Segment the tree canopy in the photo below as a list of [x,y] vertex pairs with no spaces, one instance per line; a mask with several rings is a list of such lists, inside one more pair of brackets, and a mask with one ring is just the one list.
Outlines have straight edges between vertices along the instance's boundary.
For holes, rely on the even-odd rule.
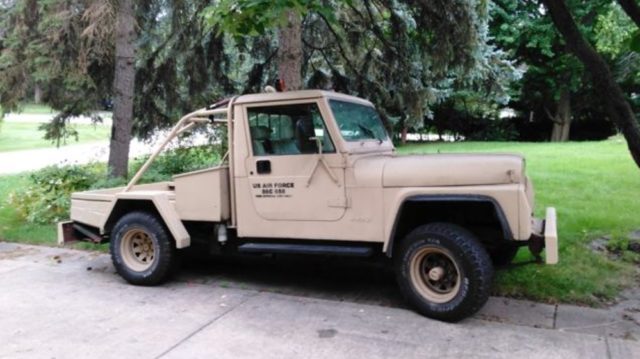
[[[171,125],[180,114],[236,93],[258,92],[281,77],[279,53],[284,51],[278,33],[290,22],[292,13],[299,17],[300,53],[299,74],[304,88],[332,89],[370,99],[380,110],[390,127],[400,131],[410,128],[458,134],[471,138],[516,138],[547,140],[558,130],[556,139],[609,137],[615,128],[583,64],[570,52],[544,7],[537,1],[477,0],[237,0],[153,0],[135,3],[135,16],[138,33],[135,63],[134,134],[144,139],[156,129]],[[37,86],[43,91],[43,100],[61,113],[48,128],[47,136],[57,138],[71,135],[64,125],[69,116],[92,113],[103,99],[113,98],[115,44],[114,29],[117,0],[3,0],[0,4],[0,104],[4,110],[16,111]],[[571,0],[567,1],[582,35],[600,52],[637,112],[639,27],[617,2]],[[515,119],[504,119],[498,115],[506,105],[515,110]],[[481,128],[490,129],[480,137]]]

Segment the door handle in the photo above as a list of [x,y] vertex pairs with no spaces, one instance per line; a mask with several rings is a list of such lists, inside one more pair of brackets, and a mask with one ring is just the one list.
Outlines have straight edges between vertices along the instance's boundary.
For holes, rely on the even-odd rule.
[[271,162],[268,160],[258,160],[256,163],[256,170],[258,174],[267,174],[271,173]]

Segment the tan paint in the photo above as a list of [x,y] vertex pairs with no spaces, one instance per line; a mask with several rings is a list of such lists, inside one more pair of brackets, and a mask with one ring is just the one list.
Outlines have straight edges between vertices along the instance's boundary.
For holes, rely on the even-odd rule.
[[546,264],[557,264],[559,259],[558,248],[558,241],[556,223],[556,212],[555,208],[547,208],[545,219],[545,228],[544,232],[545,244],[545,258]]
[[[174,197],[172,193],[167,191],[133,191],[131,192],[121,192],[116,195],[116,200],[147,200],[152,202],[172,235],[176,243],[176,249],[185,248],[190,246],[190,237],[180,218],[173,202]],[[108,217],[105,217],[105,222],[102,226],[103,229]]]
[[523,177],[523,160],[521,156],[512,155],[452,154],[436,154],[428,155],[400,156],[388,159],[385,163],[383,174],[383,187],[414,187],[484,185],[519,183]]
[[[391,235],[397,214],[402,205],[408,198],[416,196],[461,195],[471,195],[486,196],[494,199],[502,209],[507,219],[510,229],[516,240],[528,240],[531,234],[521,230],[521,226],[518,209],[517,192],[518,184],[509,184],[507,185],[462,186],[454,187],[420,187],[398,188],[386,188],[383,190],[384,196],[384,224],[385,238],[391,238]],[[386,251],[389,241],[385,240],[383,251]],[[526,219],[529,221],[530,217]]]
[[228,166],[221,166],[208,169],[177,175],[173,177],[175,189],[175,204],[176,210],[181,220],[204,221],[221,222],[230,219],[229,192],[229,171]]
[[[337,99],[372,106],[369,101],[333,92],[311,90],[306,91],[244,95],[234,98],[227,107],[213,110],[202,109],[183,117],[126,188],[120,188],[77,193],[72,196],[71,220],[97,227],[104,233],[104,226],[117,200],[122,199],[148,200],[154,203],[180,248],[188,246],[191,240],[181,221],[188,220],[223,222],[236,229],[239,237],[254,237],[357,241],[379,243],[387,250],[398,211],[404,201],[413,196],[436,195],[478,195],[492,198],[501,208],[516,240],[528,240],[535,229],[532,224],[533,188],[524,171],[524,160],[518,155],[441,155],[397,156],[390,140],[344,141],[327,101]],[[247,109],[253,106],[300,104],[315,102],[324,120],[327,132],[336,148],[334,153],[275,156],[254,155],[247,119]],[[167,143],[176,135],[208,120],[208,115],[226,117],[215,121],[228,125],[229,145],[228,163],[222,166],[175,176],[173,182],[136,186],[136,182]],[[557,237],[555,211],[551,209],[547,214],[544,230],[548,263],[557,263]],[[270,160],[272,168],[271,174],[257,174],[256,167],[257,160]],[[264,188],[286,188],[272,196],[262,196]]]

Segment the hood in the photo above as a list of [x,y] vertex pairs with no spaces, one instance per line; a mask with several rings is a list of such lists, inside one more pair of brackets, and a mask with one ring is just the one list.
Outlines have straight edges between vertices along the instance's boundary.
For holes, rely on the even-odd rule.
[[507,154],[434,154],[432,155],[392,156],[383,156],[364,159],[356,163],[356,173],[360,172],[360,178],[368,172],[374,167],[382,170],[382,187],[435,187],[481,185],[492,185],[524,182],[524,160],[522,156]]
[[490,185],[514,183],[518,183],[523,180],[524,160],[521,156],[514,155],[476,154],[440,154],[438,155],[402,156],[389,158],[385,164],[383,172],[383,187],[390,187],[453,186],[472,185]]

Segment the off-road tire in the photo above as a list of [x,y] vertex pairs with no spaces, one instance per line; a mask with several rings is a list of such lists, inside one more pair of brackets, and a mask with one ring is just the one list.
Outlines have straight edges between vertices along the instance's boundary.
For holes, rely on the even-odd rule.
[[[420,313],[428,317],[449,322],[459,321],[477,312],[488,300],[494,272],[490,257],[480,242],[472,233],[457,225],[445,223],[433,223],[418,227],[407,235],[401,242],[394,260],[396,276],[401,292],[410,304]],[[432,282],[431,271],[444,272],[433,267],[426,272],[433,260],[444,265],[440,268],[454,268],[439,275],[445,280],[451,272],[457,273],[457,285],[450,292],[437,293],[439,282]],[[421,263],[416,262],[421,258]]]
[[[171,274],[177,263],[177,255],[173,239],[164,225],[155,215],[145,212],[131,212],[120,218],[112,230],[110,244],[110,251],[113,264],[119,274],[128,282],[135,285],[152,286],[164,282]],[[133,249],[134,245],[128,242],[137,241],[144,242],[147,248],[153,246],[148,252],[152,258],[148,261],[140,260],[140,255],[134,253],[137,249]]]
[[507,243],[508,244],[503,244],[497,248],[493,249],[489,252],[492,262],[494,266],[499,267],[506,266],[512,263],[513,260],[516,256],[519,250],[519,246]]

